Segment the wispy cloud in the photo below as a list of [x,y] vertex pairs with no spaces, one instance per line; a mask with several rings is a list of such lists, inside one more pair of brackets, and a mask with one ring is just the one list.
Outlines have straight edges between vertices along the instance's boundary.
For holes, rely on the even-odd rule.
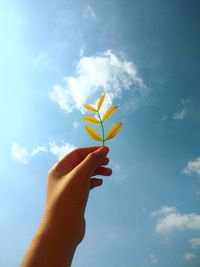
[[185,98],[187,99],[182,99],[180,100],[179,109],[180,111],[174,113],[172,117],[175,120],[183,120],[187,117],[185,116],[188,116],[188,111],[189,107],[191,104],[191,99],[189,98]]
[[47,150],[45,146],[38,146],[29,151],[25,148],[19,145],[18,143],[14,142],[12,145],[11,150],[11,154],[13,158],[14,159],[19,162],[23,164],[27,164],[30,159],[31,158],[36,155],[40,152],[46,152]]
[[152,211],[152,216],[155,217],[156,217],[164,215],[168,215],[168,214],[176,212],[176,208],[174,207],[163,206],[163,207],[160,208],[160,209],[153,212]]
[[85,47],[86,46],[82,46],[80,49],[79,56],[82,57],[84,55]]
[[31,152],[31,156],[34,156],[40,152],[47,152],[47,148],[44,146],[39,146],[34,148],[33,148]]
[[26,164],[30,161],[32,157],[36,156],[38,153],[43,152],[51,153],[59,159],[60,158],[71,151],[76,148],[75,146],[69,143],[62,142],[62,144],[60,145],[58,145],[54,142],[56,141],[49,141],[48,145],[38,146],[30,150],[29,150],[26,148],[21,146],[17,143],[16,142],[12,144],[11,150],[11,154],[12,158],[20,163],[25,164]]
[[136,98],[129,98],[128,100],[121,105],[122,112],[125,114],[129,112],[134,111],[139,107],[140,103],[140,99]]
[[85,12],[84,13],[85,17],[89,17],[93,19],[97,18],[96,17],[96,15],[94,9],[91,7],[92,6],[88,4],[86,7]]
[[178,120],[184,120],[186,116],[186,111],[184,108],[182,111],[174,113],[173,118],[173,119]]
[[116,184],[121,184],[121,182],[123,182],[126,177],[124,173],[125,173],[123,169],[123,165],[119,162],[115,161],[111,160],[113,161],[110,161],[110,167],[112,168],[113,172],[113,178]]
[[60,159],[61,158],[66,154],[67,154],[76,148],[75,146],[69,143],[67,143],[63,142],[59,147],[54,141],[50,141],[49,143],[50,149],[49,147],[50,152],[58,158]]
[[155,254],[151,253],[151,255],[150,253],[148,257],[145,261],[145,263],[147,264],[151,263],[149,264],[157,264],[158,260],[158,258]]
[[166,206],[152,213],[152,217],[157,217],[157,221],[155,229],[156,229],[156,232],[161,233],[168,233],[174,230],[195,230],[200,231],[200,215],[193,213],[187,214],[183,214],[179,213],[175,207],[168,207]]
[[77,128],[81,125],[80,124],[78,121],[74,121],[73,123],[73,127],[76,128]]
[[188,162],[186,167],[183,169],[183,173],[191,175],[191,174],[195,174],[200,175],[200,157],[199,157],[194,160]]
[[190,261],[196,257],[195,253],[193,252],[192,252],[189,251],[185,253],[184,258],[186,261]]
[[17,143],[13,143],[12,146],[11,150],[11,154],[13,158],[14,159],[23,164],[27,164],[29,159],[29,154],[26,148],[22,147]]
[[196,237],[198,238],[194,238],[190,239],[190,244],[191,242],[192,248],[196,249],[199,248],[200,248],[200,237]]
[[69,113],[76,109],[80,110],[83,114],[85,112],[82,106],[85,103],[90,103],[90,100],[96,98],[96,102],[98,98],[100,93],[106,92],[110,99],[108,101],[112,103],[113,99],[122,97],[123,91],[131,89],[140,93],[144,92],[146,88],[142,79],[139,75],[137,69],[136,65],[134,63],[114,54],[110,49],[98,55],[92,56],[87,56],[81,57],[76,67],[76,76],[68,76],[64,78],[64,85],[56,84],[54,85],[50,93],[50,97],[59,105],[60,109],[64,111]]
[[150,254],[149,257],[149,261],[150,263],[154,263],[154,264],[158,262],[158,257],[153,254]]

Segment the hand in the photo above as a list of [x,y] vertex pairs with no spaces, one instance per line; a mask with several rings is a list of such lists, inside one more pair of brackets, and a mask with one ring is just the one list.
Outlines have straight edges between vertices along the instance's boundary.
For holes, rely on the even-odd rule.
[[70,267],[77,245],[81,242],[84,237],[85,231],[85,223],[84,214],[90,189],[102,185],[102,179],[91,177],[95,175],[111,175],[112,169],[104,167],[102,166],[108,164],[109,160],[106,156],[109,150],[109,147],[88,147],[86,148],[79,148],[71,152],[62,159],[49,171],[48,178],[48,183],[46,204],[45,211],[39,226],[20,266],[23,267],[58,267]]
[[48,218],[48,224],[56,226],[63,235],[67,235],[69,231],[73,234],[75,241],[78,245],[84,237],[85,233],[85,222],[84,215],[89,193],[90,190],[98,186],[102,185],[103,180],[91,176],[100,175],[108,176],[112,174],[112,169],[104,167],[102,166],[108,164],[109,160],[106,156],[109,151],[109,147],[99,147],[95,146],[93,147],[79,148],[74,150],[63,158],[49,171],[48,178],[48,184],[46,204],[45,213],[45,217]]

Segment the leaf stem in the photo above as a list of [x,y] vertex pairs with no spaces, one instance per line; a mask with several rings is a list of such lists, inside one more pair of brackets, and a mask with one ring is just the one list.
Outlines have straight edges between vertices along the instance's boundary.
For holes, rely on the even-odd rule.
[[104,136],[104,130],[103,123],[101,119],[101,117],[99,113],[99,111],[97,111],[97,113],[99,117],[102,129],[103,141],[103,147],[104,145],[104,141],[105,143]]

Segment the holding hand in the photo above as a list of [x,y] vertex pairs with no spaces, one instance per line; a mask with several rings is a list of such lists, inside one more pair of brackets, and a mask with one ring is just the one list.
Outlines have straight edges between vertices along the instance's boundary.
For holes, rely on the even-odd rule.
[[79,148],[71,152],[62,159],[50,170],[48,178],[48,186],[46,206],[46,213],[54,223],[57,223],[64,227],[69,226],[74,232],[74,234],[78,234],[77,239],[78,244],[84,238],[84,214],[90,189],[92,189],[102,184],[103,180],[91,176],[100,175],[108,176],[112,174],[112,169],[104,167],[102,166],[108,164],[109,160],[106,156],[109,150],[109,147],[93,147]]
[[108,164],[109,160],[106,156],[110,149],[106,146],[102,147],[94,146],[95,147],[78,148],[71,152],[63,158],[49,171],[48,178],[48,185],[45,211],[40,224],[22,263],[20,267],[66,267],[71,266],[73,255],[78,244],[83,240],[85,233],[85,222],[84,215],[90,190],[102,184],[103,179],[98,179],[92,176],[99,175],[108,176],[112,174],[112,169],[103,166]]

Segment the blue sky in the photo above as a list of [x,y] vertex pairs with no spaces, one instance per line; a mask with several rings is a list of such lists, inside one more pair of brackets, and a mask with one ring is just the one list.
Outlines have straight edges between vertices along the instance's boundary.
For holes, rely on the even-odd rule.
[[106,92],[106,99],[102,109],[102,113],[111,105],[121,106],[110,120],[104,124],[107,131],[113,124],[123,120],[124,124],[119,134],[106,144],[110,147],[110,165],[113,169],[112,177],[105,177],[103,186],[91,192],[86,213],[87,226],[85,239],[77,249],[73,263],[73,267],[145,267],[156,266],[197,267],[200,261],[200,99],[199,87],[200,51],[199,5],[198,1],[121,0],[99,1],[22,1],[12,0],[1,3],[0,16],[0,86],[1,90],[0,107],[1,130],[0,137],[0,199],[1,217],[0,266],[7,267],[18,266],[36,230],[44,209],[48,169],[63,155],[76,147],[92,146],[100,143],[89,138],[84,128],[82,104],[86,103],[95,105],[101,94]]

